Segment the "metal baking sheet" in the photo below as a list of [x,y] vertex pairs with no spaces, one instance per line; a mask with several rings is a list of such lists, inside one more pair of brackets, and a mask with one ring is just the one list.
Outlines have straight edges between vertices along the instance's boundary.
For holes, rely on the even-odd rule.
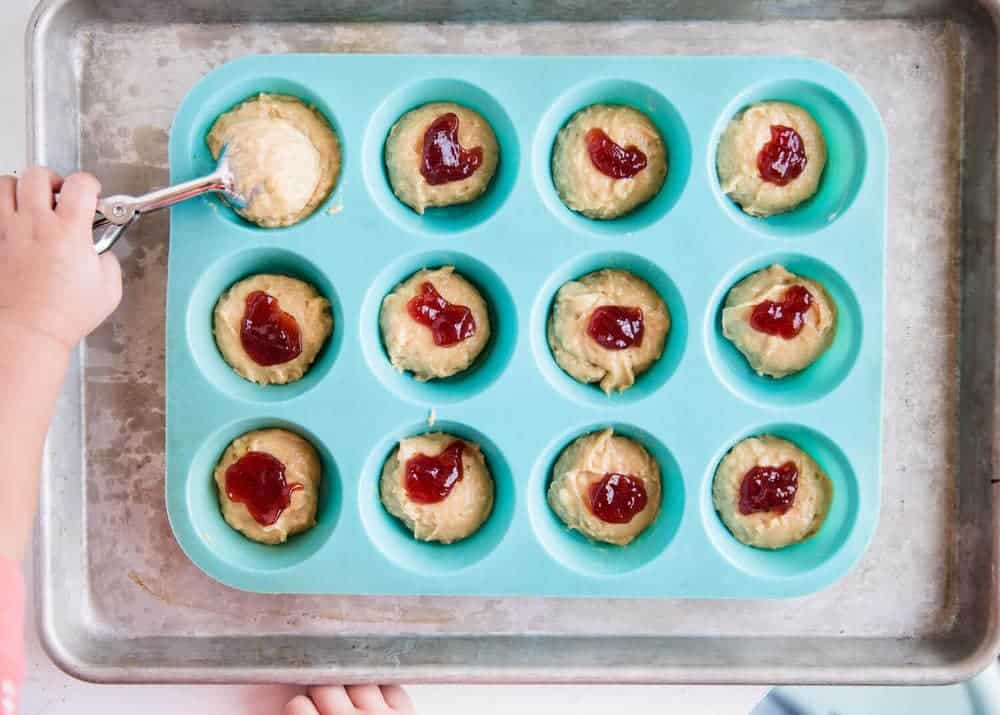
[[933,683],[959,680],[983,667],[998,649],[995,482],[997,379],[997,19],[1000,1],[805,0],[629,2],[570,0],[531,3],[266,0],[218,3],[212,0],[46,0],[28,28],[31,158],[64,171],[80,166],[99,175],[109,191],[137,191],[167,182],[167,128],[184,93],[209,69],[241,55],[269,52],[453,52],[475,54],[793,54],[831,61],[857,79],[876,102],[890,134],[890,170],[882,516],[874,541],[860,564],[845,579],[814,595],[781,601],[651,600],[624,602],[594,599],[268,596],[233,591],[208,578],[184,557],[171,535],[164,509],[164,297],[168,231],[166,215],[147,216],[118,250],[126,272],[126,302],[86,343],[71,370],[47,447],[37,556],[41,638],[58,664],[73,675],[99,681],[421,682],[510,681],[801,683]]

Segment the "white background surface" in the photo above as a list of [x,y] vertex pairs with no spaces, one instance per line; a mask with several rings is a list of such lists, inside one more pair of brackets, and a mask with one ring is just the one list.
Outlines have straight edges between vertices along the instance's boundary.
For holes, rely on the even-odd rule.
[[[531,713],[586,715],[611,712],[639,715],[666,713],[674,715],[745,715],[767,690],[761,687],[626,687],[610,686],[424,686],[408,688],[421,715],[479,715]],[[181,713],[192,715],[280,715],[283,704],[297,689],[266,686],[96,686],[78,682],[61,673],[44,654],[34,630],[33,617],[29,603],[28,674],[22,706],[23,715],[134,715],[163,715]],[[24,29],[35,0],[0,0],[0,95],[0,174],[19,169],[26,162],[23,43]]]

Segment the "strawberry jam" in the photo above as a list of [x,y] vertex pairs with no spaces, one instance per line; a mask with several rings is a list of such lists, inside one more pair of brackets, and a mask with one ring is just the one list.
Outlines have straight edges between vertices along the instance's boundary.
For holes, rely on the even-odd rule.
[[245,310],[241,326],[241,344],[251,359],[259,365],[266,366],[284,363],[293,360],[301,353],[301,342],[299,326],[295,318],[281,309],[277,299],[263,291],[254,291],[247,296]]
[[750,325],[757,331],[788,340],[796,337],[801,331],[805,323],[805,318],[812,303],[812,294],[802,285],[793,285],[786,290],[780,302],[766,300],[754,306],[750,316]]
[[614,142],[604,131],[598,128],[592,128],[586,133],[585,138],[589,155],[592,163],[600,172],[614,179],[632,178],[647,166],[647,156],[634,145],[623,147]]
[[771,133],[771,140],[762,147],[757,158],[757,165],[760,176],[765,181],[781,186],[786,185],[801,175],[807,164],[807,157],[805,152],[804,143],[797,131],[790,127],[779,125],[772,125],[770,129]]
[[463,148],[458,140],[459,117],[454,113],[449,112],[438,117],[427,129],[424,136],[420,172],[430,185],[439,185],[468,178],[479,168],[483,160],[483,147],[468,149]]
[[428,280],[419,285],[419,293],[407,302],[408,313],[413,320],[430,328],[435,345],[445,347],[454,345],[474,335],[476,331],[476,323],[471,311],[467,306],[452,304],[443,298]]
[[414,501],[420,503],[437,503],[447,498],[453,488],[463,477],[462,455],[464,448],[464,442],[455,440],[436,456],[429,456],[421,453],[409,459],[405,465],[405,477],[404,486],[409,497]]
[[782,515],[793,506],[798,484],[798,471],[795,462],[787,462],[780,466],[757,466],[747,472],[741,481],[739,507],[741,514],[747,515],[757,512],[770,512]]
[[271,526],[278,520],[284,510],[290,505],[292,492],[303,489],[301,484],[287,484],[285,476],[285,465],[271,454],[251,451],[247,453],[227,469],[225,475],[225,487],[227,496],[231,501],[244,504],[255,521],[264,526]]
[[602,479],[591,485],[589,494],[591,511],[605,523],[622,524],[630,522],[634,516],[643,510],[647,503],[647,494],[642,481],[636,477],[614,473],[606,473]]
[[587,332],[593,340],[606,349],[611,350],[622,350],[633,346],[640,347],[642,343],[644,329],[643,316],[641,308],[609,305],[597,307],[591,314],[587,328]]

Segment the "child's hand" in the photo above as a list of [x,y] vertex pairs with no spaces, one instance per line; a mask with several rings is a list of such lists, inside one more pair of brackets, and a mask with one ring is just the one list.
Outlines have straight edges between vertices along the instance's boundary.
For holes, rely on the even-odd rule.
[[367,685],[355,686],[330,686],[309,688],[307,695],[299,695],[286,705],[283,715],[414,715],[415,711],[407,694],[401,687],[394,685],[385,686]]
[[[69,349],[101,323],[119,304],[122,289],[119,263],[112,254],[97,255],[93,247],[91,227],[100,190],[99,182],[89,174],[79,173],[63,179],[46,168],[32,168],[18,178],[0,175],[0,328],[12,330],[28,337],[43,337]],[[53,191],[59,191],[59,204],[53,208]]]

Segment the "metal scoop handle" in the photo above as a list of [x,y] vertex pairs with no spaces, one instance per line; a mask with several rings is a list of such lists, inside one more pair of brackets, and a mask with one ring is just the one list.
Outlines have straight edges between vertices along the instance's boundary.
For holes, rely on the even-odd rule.
[[224,157],[215,170],[210,174],[172,186],[154,190],[140,196],[116,195],[99,199],[93,225],[95,249],[99,254],[107,251],[141,215],[171,206],[183,201],[211,192],[223,192],[226,198],[238,208],[243,206],[242,198],[233,190],[233,178]]

